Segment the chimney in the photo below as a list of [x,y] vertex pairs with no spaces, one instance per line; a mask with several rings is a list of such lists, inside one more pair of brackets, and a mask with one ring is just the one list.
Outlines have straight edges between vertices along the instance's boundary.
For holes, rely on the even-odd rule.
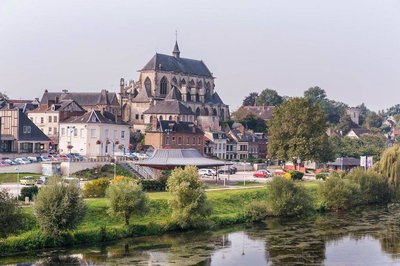
[[69,91],[65,89],[63,90],[62,91],[63,94],[67,94],[68,92]]

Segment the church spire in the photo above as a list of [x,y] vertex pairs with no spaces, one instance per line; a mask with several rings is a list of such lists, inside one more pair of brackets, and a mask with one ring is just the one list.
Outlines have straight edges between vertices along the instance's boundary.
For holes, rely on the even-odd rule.
[[173,55],[175,58],[179,58],[180,56],[180,52],[177,40],[177,30],[176,33],[176,40],[175,45],[173,51]]

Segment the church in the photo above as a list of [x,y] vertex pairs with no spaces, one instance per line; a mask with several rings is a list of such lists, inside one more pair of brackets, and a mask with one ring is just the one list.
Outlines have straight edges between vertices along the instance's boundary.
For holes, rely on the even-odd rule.
[[122,77],[120,83],[121,106],[123,120],[132,125],[134,130],[139,130],[143,132],[152,123],[154,119],[161,121],[163,120],[193,122],[204,130],[218,130],[220,122],[229,119],[229,106],[223,103],[215,89],[215,78],[203,61],[181,57],[179,47],[176,41],[172,55],[168,55],[156,53],[144,67],[140,71],[139,80],[135,82],[131,80],[127,85]]

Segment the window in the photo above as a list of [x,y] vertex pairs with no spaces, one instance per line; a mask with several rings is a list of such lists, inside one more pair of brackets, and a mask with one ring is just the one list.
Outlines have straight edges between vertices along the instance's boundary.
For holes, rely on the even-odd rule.
[[97,136],[97,134],[96,129],[91,129],[91,138],[96,138]]
[[141,118],[142,121],[144,119],[144,115],[142,113]]
[[164,77],[161,79],[160,86],[160,95],[166,95],[167,93],[167,79],[168,78]]
[[193,138],[193,140],[192,144],[196,144],[196,140],[194,136]]
[[189,145],[190,143],[189,137],[187,137],[187,141],[186,144]]
[[57,128],[55,126],[53,129],[53,133],[56,134],[57,134]]
[[84,128],[80,129],[80,137],[83,138],[84,136],[84,129],[82,129]]
[[65,128],[63,128],[65,127],[61,128],[61,135],[64,136],[65,136]]
[[135,117],[136,120],[140,119],[139,118],[139,114],[136,114]]
[[178,144],[181,145],[182,143],[182,138],[180,137],[178,137]]
[[145,79],[144,86],[145,84],[145,88],[149,93],[151,90],[151,82],[149,78],[148,77]]
[[165,140],[165,144],[168,145],[169,145],[169,136],[167,136]]
[[198,143],[200,146],[201,142],[201,137],[198,137]]
[[24,134],[28,134],[31,133],[31,126],[23,126],[23,132]]
[[105,137],[108,138],[109,136],[109,130],[107,129],[105,129]]
[[41,117],[40,119],[40,123],[44,123],[44,117]]
[[78,136],[78,131],[75,127],[74,129],[74,135],[75,137]]
[[57,123],[57,119],[58,120],[56,115],[55,117],[54,115],[53,120],[56,124]]
[[49,116],[48,118],[48,122],[51,123],[52,123],[52,116]]
[[124,139],[125,137],[125,131],[121,131],[121,139]]
[[51,134],[52,132],[52,128],[50,126],[48,129],[48,133]]
[[175,137],[172,137],[172,141],[175,142]]

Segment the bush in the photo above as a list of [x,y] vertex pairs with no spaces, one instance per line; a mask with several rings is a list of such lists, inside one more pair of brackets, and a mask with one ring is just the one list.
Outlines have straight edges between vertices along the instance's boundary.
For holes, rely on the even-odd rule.
[[19,200],[24,201],[25,199],[26,196],[27,198],[28,196],[29,200],[33,200],[33,197],[37,194],[39,190],[37,186],[30,186],[28,187],[23,187],[21,190],[20,197],[19,195]]
[[184,169],[178,168],[174,170],[168,180],[168,189],[173,197],[170,201],[170,205],[172,210],[172,221],[182,228],[192,228],[204,225],[208,216],[211,215],[212,210],[206,196],[203,183],[198,175],[197,168],[193,166],[188,166]]
[[326,180],[326,179],[329,175],[329,173],[320,173],[316,174],[316,179],[319,180]]
[[276,177],[269,184],[270,189],[267,198],[268,211],[275,216],[297,216],[302,215],[308,212],[312,209],[312,200],[304,188],[301,184],[297,184],[292,180],[284,178]]
[[52,236],[58,236],[62,230],[73,229],[78,225],[83,218],[86,208],[82,198],[80,196],[79,186],[75,181],[68,184],[59,181],[59,179],[52,179],[49,185],[42,188],[34,199],[35,203],[33,208],[34,214],[43,232]]
[[291,173],[287,172],[285,173],[284,173],[282,177],[287,180],[291,180],[292,178],[292,177]]
[[304,173],[296,170],[293,170],[289,173],[291,174],[291,178],[294,180],[302,180],[302,179],[304,175]]
[[252,202],[246,206],[246,216],[249,221],[254,222],[258,222],[262,221],[267,217],[268,213],[268,208],[266,202],[254,201]]
[[118,215],[123,217],[125,221],[125,225],[128,226],[131,215],[140,215],[144,214],[147,210],[147,204],[148,200],[146,194],[143,192],[142,187],[136,180],[126,180],[126,179],[116,183],[112,183],[107,190],[107,195],[110,199],[110,212],[115,215]]
[[165,191],[167,186],[166,181],[165,179],[144,179],[139,181],[142,184],[144,192],[145,191]]
[[321,200],[326,206],[329,209],[337,211],[347,209],[351,207],[359,204],[359,190],[357,186],[348,180],[346,180],[336,176],[332,176],[324,182],[320,187],[320,192],[319,190]]
[[386,203],[390,201],[392,193],[390,187],[385,178],[381,175],[375,172],[371,171],[366,171],[361,168],[356,168],[344,178],[348,179],[359,187],[360,199],[360,203],[363,204]]
[[[129,171],[117,164],[116,167],[116,175],[131,177],[133,177],[133,174]],[[106,165],[105,165],[101,168],[101,172],[106,173],[114,174],[114,165],[108,164]]]
[[86,182],[82,191],[82,195],[85,197],[93,197],[91,198],[105,197],[106,191],[111,181],[107,178],[101,178],[88,182]]
[[5,237],[9,234],[16,232],[20,227],[22,223],[23,218],[20,210],[17,205],[17,201],[9,194],[7,190],[3,189],[0,189],[0,238]]

